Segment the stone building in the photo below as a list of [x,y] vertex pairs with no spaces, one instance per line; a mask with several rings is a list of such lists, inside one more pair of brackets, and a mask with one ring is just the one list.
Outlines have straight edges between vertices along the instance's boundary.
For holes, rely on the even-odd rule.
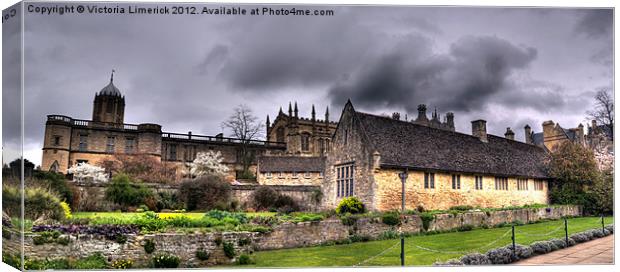
[[325,168],[325,157],[306,157],[290,156],[286,157],[280,156],[264,156],[259,158],[258,162],[257,177],[258,183],[262,185],[287,185],[291,186],[308,185],[320,186],[323,182],[323,172]]
[[267,141],[276,142],[286,142],[286,151],[278,153],[274,152],[271,154],[278,155],[311,156],[323,156],[329,148],[331,141],[331,137],[337,126],[337,123],[329,121],[329,108],[326,109],[324,120],[317,119],[314,105],[312,105],[311,118],[299,117],[298,108],[296,101],[293,108],[289,102],[288,115],[283,112],[281,107],[273,123],[270,123],[270,119],[267,115],[266,126]]
[[[227,176],[228,180],[235,179],[237,171],[242,170],[242,161],[240,157],[241,141],[237,139],[224,137],[220,134],[215,136],[194,135],[190,132],[186,133],[179,133],[163,132],[161,125],[151,123],[137,124],[128,124],[124,122],[125,98],[113,83],[111,76],[109,84],[96,94],[93,106],[92,120],[83,120],[61,115],[48,115],[45,128],[42,162],[41,169],[65,173],[72,165],[82,162],[97,164],[114,160],[116,154],[136,154],[152,156],[167,165],[176,166],[177,178],[182,178],[182,170],[186,163],[193,161],[198,152],[211,150],[220,152],[230,171]],[[249,147],[255,158],[251,167],[252,172],[256,170],[256,157],[268,152],[283,152],[286,148],[285,143],[280,143],[256,140],[250,142]]]
[[401,208],[401,182],[398,174],[408,170],[406,185],[406,209],[414,209],[420,206],[426,209],[445,209],[458,205],[493,207],[539,203],[547,203],[548,177],[544,170],[543,162],[548,156],[547,152],[541,147],[512,140],[486,133],[486,120],[472,121],[472,135],[460,133],[449,130],[355,111],[350,100],[344,107],[337,129],[333,135],[331,148],[326,158],[325,177],[322,184],[324,208],[334,208],[343,197],[355,196],[364,202],[370,210],[387,210]]

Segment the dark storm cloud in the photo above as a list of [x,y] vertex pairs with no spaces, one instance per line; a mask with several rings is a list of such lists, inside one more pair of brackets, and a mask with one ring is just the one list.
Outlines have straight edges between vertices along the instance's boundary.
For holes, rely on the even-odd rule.
[[341,82],[331,88],[329,94],[334,104],[341,104],[349,98],[362,106],[372,108],[388,106],[403,108],[411,112],[415,111],[417,103],[426,103],[456,111],[468,111],[479,108],[494,96],[506,91],[507,79],[513,70],[526,68],[536,57],[537,52],[534,48],[516,46],[505,40],[494,36],[468,36],[460,39],[451,45],[448,54],[437,54],[432,51],[430,41],[420,35],[407,39],[393,49],[389,54],[379,57],[372,62],[365,65],[352,80]]
[[584,10],[582,17],[578,22],[575,27],[575,32],[586,35],[587,37],[594,38],[605,38],[610,37],[611,32],[613,28],[613,9],[593,9],[589,10]]

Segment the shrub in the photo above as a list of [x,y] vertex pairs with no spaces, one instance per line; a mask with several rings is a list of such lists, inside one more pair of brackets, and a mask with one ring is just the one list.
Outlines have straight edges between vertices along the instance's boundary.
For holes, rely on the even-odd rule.
[[602,229],[596,229],[591,231],[593,236],[593,237],[598,238],[604,237],[605,235],[605,234]]
[[219,236],[215,238],[214,241],[217,246],[220,246],[221,245],[223,241],[222,242],[222,237]]
[[74,269],[105,269],[107,266],[106,258],[99,252],[96,253],[91,255],[85,258],[77,259],[73,264],[71,268]]
[[571,235],[569,239],[571,239],[575,241],[577,243],[582,243],[590,240],[589,239],[585,234],[581,233],[577,233],[572,235]]
[[400,224],[400,216],[398,212],[394,211],[395,212],[388,212],[383,214],[382,217],[382,222],[387,225],[394,226]]
[[351,226],[355,225],[359,217],[358,215],[353,215],[349,213],[347,213],[341,216],[340,217],[342,223],[347,226]]
[[387,230],[380,234],[379,239],[384,240],[390,239],[394,239],[399,238],[399,233],[393,230]]
[[255,260],[250,256],[246,254],[241,254],[238,259],[237,264],[241,265],[254,264],[255,262]]
[[277,191],[272,188],[268,186],[260,186],[253,192],[251,198],[253,201],[254,207],[258,210],[267,210],[273,207],[279,195]]
[[83,234],[94,234],[103,235],[109,240],[115,240],[118,235],[135,234],[139,232],[136,226],[128,225],[36,225],[31,228],[33,232],[56,232],[60,233]]
[[132,268],[133,264],[133,261],[129,259],[121,259],[115,261],[111,263],[112,268],[117,269],[128,269]]
[[249,238],[242,238],[238,240],[238,244],[239,246],[243,246],[250,245],[252,242],[253,241]]
[[613,224],[611,225],[605,226],[605,228],[608,232],[609,230],[609,233],[613,233],[614,231],[614,226]]
[[492,264],[508,264],[512,262],[513,260],[513,254],[512,250],[511,250],[506,247],[502,247],[490,250],[486,253],[486,255]]
[[491,263],[487,255],[482,254],[478,253],[473,253],[462,256],[460,260],[464,265],[487,265],[491,264]]
[[467,211],[475,209],[474,208],[474,207],[470,205],[460,205],[456,206],[453,206],[448,209],[450,210],[463,211]]
[[[524,259],[531,257],[533,253],[533,249],[531,247],[518,244],[515,245],[516,250],[514,250],[513,261]],[[506,248],[512,251],[513,249],[512,245],[508,245],[510,246],[506,246]]]
[[128,238],[126,235],[122,234],[118,234],[115,239],[116,242],[120,244],[123,244],[127,242]]
[[73,201],[73,193],[67,182],[65,178],[62,174],[52,172],[42,171],[35,171],[34,178],[45,181],[51,190],[55,191],[58,195],[60,199],[64,201],[69,203]]
[[215,219],[222,220],[226,218],[231,218],[237,220],[239,223],[244,224],[248,222],[249,220],[246,214],[244,213],[232,213],[227,211],[215,210],[211,210],[205,214],[205,217],[213,218]]
[[63,211],[64,217],[64,218],[69,219],[73,218],[72,217],[71,209],[67,203],[63,201],[59,203]]
[[202,261],[205,261],[209,259],[210,255],[209,251],[208,253],[204,248],[199,248],[195,253],[196,258]]
[[145,239],[143,247],[146,253],[149,254],[153,253],[155,250],[155,242],[151,239]]
[[558,249],[562,249],[567,247],[566,241],[563,239],[553,239],[549,241],[549,242],[553,243]]
[[574,239],[570,238],[568,238],[568,246],[572,246],[576,245],[576,243]]
[[342,199],[336,209],[336,213],[339,214],[351,213],[352,214],[364,213],[365,211],[365,207],[363,203],[358,199],[355,197],[348,197],[343,199]]
[[156,268],[177,268],[180,262],[180,258],[174,255],[173,255],[166,253],[160,253],[152,258],[153,267]]
[[546,241],[540,241],[533,243],[529,246],[532,248],[534,254],[545,254],[552,251],[552,247],[550,242]]
[[12,238],[12,234],[6,227],[2,227],[2,238],[10,240]]
[[184,204],[181,202],[177,193],[163,191],[158,193],[156,206],[158,210],[168,209],[173,210],[179,210],[184,208]]
[[474,226],[470,224],[464,224],[466,225],[462,225],[457,228],[457,231],[461,232],[464,231],[470,231],[474,229]]
[[137,206],[145,202],[146,198],[153,197],[153,192],[149,189],[143,186],[142,184],[136,183],[128,176],[123,174],[118,174],[113,178],[106,188],[105,195],[106,200],[121,205],[125,208],[129,206]]
[[420,214],[420,218],[422,221],[422,226],[424,231],[426,231],[429,229],[430,225],[430,224],[434,219],[434,215],[430,213],[425,212]]
[[186,180],[182,182],[179,191],[180,198],[185,204],[187,210],[210,210],[216,208],[217,205],[222,206],[222,202],[227,205],[230,203],[231,193],[231,188],[229,183],[223,180],[222,176],[207,175],[193,180]]
[[358,242],[366,242],[371,240],[371,237],[366,235],[361,235],[356,234],[349,236],[349,240],[353,243]]
[[297,202],[291,197],[287,195],[285,195],[279,194],[273,206],[277,209],[278,213],[282,213],[286,214],[300,210],[300,208]]
[[30,259],[26,259],[24,263],[24,269],[27,270],[66,270],[71,268],[70,264],[68,259],[64,258],[55,258],[57,259],[34,260]]
[[[55,193],[36,185],[29,185],[24,188],[24,219],[36,220],[40,218],[59,220],[64,218],[64,214],[59,197]],[[20,217],[22,205],[21,204],[21,194],[19,186],[6,183],[2,185],[2,204],[3,210],[9,215],[15,217]]]
[[223,245],[223,250],[225,255],[229,258],[234,258],[236,254],[235,249],[232,243],[228,242],[224,242]]

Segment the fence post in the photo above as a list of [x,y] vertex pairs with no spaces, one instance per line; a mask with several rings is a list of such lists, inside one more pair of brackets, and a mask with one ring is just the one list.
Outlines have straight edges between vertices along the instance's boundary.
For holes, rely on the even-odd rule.
[[604,217],[605,216],[601,215],[601,220],[602,230],[604,234],[605,230]]
[[512,229],[512,244],[513,254],[515,258],[516,256],[516,251],[515,234],[515,226],[513,222]]
[[566,247],[570,246],[569,245],[568,234],[567,222],[567,218],[565,216],[564,221],[565,233],[565,237]]

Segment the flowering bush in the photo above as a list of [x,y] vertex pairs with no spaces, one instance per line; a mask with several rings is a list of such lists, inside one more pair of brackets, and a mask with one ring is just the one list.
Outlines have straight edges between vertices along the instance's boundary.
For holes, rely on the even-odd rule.
[[336,213],[339,214],[351,213],[352,214],[360,213],[364,213],[365,209],[364,205],[360,200],[355,197],[347,197],[342,200],[339,204],[336,209]]
[[67,203],[63,201],[59,203],[64,213],[65,218],[67,219],[71,219],[72,217],[71,209]]
[[129,259],[121,259],[113,262],[112,262],[111,266],[115,269],[128,269],[132,267],[133,265],[133,261]]
[[67,173],[73,174],[74,179],[81,182],[88,181],[96,183],[100,183],[107,182],[107,177],[105,173],[105,169],[97,166],[91,165],[87,163],[78,163],[67,170]]
[[206,151],[208,152],[198,152],[194,161],[188,164],[189,171],[184,172],[192,177],[195,178],[207,175],[224,175],[229,169],[223,163],[223,158],[220,152]]
[[152,261],[153,263],[153,267],[156,268],[177,268],[180,262],[180,258],[174,255],[169,254],[165,253],[161,253],[153,257]]

